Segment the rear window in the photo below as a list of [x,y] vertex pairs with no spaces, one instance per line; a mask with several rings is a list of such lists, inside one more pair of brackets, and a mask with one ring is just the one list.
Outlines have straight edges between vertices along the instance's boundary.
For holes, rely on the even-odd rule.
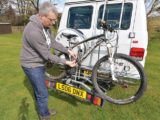
[[91,27],[92,15],[93,11],[93,7],[91,6],[82,6],[80,7],[73,7],[69,9],[68,19],[67,24],[67,28],[82,29],[89,29]]
[[[108,4],[106,7],[105,17],[104,18],[106,22],[107,20],[108,24],[109,24],[114,28],[119,28],[119,25],[122,5],[123,4],[120,3],[116,4]],[[124,6],[122,21],[121,26],[120,24],[120,29],[125,30],[129,28],[130,26],[131,20],[132,10],[133,6],[132,3],[125,3]],[[103,9],[104,5],[102,5],[99,10],[99,12],[98,19],[102,19],[103,11]],[[97,24],[97,28],[99,29],[100,27],[98,23]]]

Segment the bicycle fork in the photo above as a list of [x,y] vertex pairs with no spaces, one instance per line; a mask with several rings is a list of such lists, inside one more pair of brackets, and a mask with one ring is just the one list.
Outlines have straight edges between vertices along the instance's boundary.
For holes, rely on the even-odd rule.
[[112,49],[112,45],[111,44],[107,44],[107,47],[109,58],[108,58],[110,63],[110,67],[112,79],[114,81],[118,81],[116,77],[115,78],[114,70],[115,66],[114,65],[114,60],[113,62],[114,58],[113,60],[114,53]]

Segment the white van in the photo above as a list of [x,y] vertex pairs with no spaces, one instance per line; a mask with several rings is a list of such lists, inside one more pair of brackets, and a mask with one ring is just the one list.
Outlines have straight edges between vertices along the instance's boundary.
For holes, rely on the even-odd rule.
[[[148,37],[147,26],[146,15],[145,4],[144,0],[109,0],[107,6],[106,5],[106,10],[104,18],[112,27],[121,29],[118,31],[119,35],[119,42],[118,53],[123,53],[131,56],[135,58],[144,66],[147,53]],[[97,20],[102,18],[103,12],[104,0],[68,0],[65,4],[65,6],[62,15],[58,32],[64,32],[66,29],[71,28],[77,29],[81,31],[87,39],[88,38],[92,36],[98,35],[102,33],[102,31],[99,26]],[[106,53],[104,50],[103,46],[101,46],[100,51],[100,55],[98,55],[98,54],[97,50],[94,51],[92,55],[88,56],[88,58],[83,63],[83,65],[89,66],[93,67],[96,62],[98,58],[99,60],[99,56],[101,57]],[[67,46],[63,39],[58,39],[56,40]],[[94,44],[94,40],[88,44],[88,48],[89,47],[93,44]]]

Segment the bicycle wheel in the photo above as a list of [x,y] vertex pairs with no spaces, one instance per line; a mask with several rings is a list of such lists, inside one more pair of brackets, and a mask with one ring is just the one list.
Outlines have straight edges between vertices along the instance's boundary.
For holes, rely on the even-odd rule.
[[[74,73],[74,69],[73,69],[70,67],[66,65],[60,64],[49,63],[49,66],[47,63],[46,67],[46,71],[45,75],[46,79],[52,81],[64,78],[67,74],[71,74]],[[86,51],[86,49],[81,49],[76,46],[72,49],[78,53],[78,60],[80,56],[81,58],[81,54],[84,54]],[[59,53],[60,58],[62,58],[68,60],[69,60],[69,56],[67,54]]]
[[117,104],[126,104],[131,103],[135,101],[140,98],[143,94],[146,88],[147,84],[146,76],[144,72],[143,68],[140,63],[135,61],[134,59],[129,56],[122,54],[115,54],[114,57],[114,74],[117,80],[113,80],[112,78],[110,66],[110,63],[107,55],[98,60],[93,69],[92,75],[92,79],[94,86],[96,90],[102,97],[103,98],[112,103]]
[[[58,80],[63,78],[67,75],[67,71],[69,68],[69,66],[61,64],[48,63],[46,66],[45,78],[50,81]],[[64,54],[60,54],[59,56],[64,59],[69,59],[68,55]]]

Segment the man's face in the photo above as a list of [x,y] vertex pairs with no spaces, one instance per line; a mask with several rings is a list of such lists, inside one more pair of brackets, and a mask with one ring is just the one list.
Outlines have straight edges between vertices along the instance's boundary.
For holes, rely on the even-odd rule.
[[57,20],[57,15],[51,11],[48,13],[48,15],[43,16],[42,19],[42,23],[44,27],[50,27],[55,24],[55,23]]

